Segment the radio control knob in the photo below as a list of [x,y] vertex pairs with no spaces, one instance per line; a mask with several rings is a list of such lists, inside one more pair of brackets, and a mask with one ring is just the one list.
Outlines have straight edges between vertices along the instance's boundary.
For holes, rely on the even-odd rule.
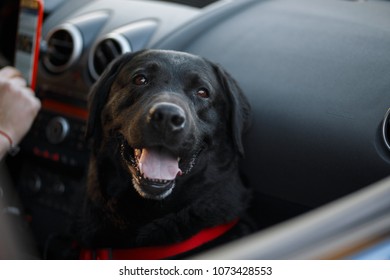
[[42,187],[42,180],[40,176],[36,174],[32,174],[32,175],[28,183],[28,191],[33,194],[39,193],[41,191]]
[[52,188],[54,194],[59,195],[63,195],[65,193],[66,189],[66,187],[64,183],[60,181],[59,181],[55,183],[54,182],[53,188],[53,190]]
[[69,123],[65,118],[61,117],[56,117],[52,119],[51,119],[47,127],[46,128],[46,135],[49,142],[53,144],[58,144],[65,140],[69,133],[70,128]]

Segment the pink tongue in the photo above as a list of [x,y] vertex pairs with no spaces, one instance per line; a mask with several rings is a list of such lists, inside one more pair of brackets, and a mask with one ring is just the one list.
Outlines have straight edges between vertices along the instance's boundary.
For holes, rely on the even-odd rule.
[[172,180],[176,178],[177,174],[181,172],[178,165],[178,160],[168,153],[163,151],[159,149],[143,149],[141,156],[139,160],[139,168],[142,175],[146,178],[151,179],[168,180]]

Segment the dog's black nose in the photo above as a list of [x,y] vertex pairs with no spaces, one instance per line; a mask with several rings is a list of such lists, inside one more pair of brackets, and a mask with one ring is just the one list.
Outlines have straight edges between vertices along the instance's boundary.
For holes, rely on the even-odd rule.
[[179,106],[175,104],[166,102],[161,102],[154,105],[149,111],[149,119],[151,124],[157,129],[164,131],[179,131],[183,129],[185,125],[186,119],[185,113],[183,109]]

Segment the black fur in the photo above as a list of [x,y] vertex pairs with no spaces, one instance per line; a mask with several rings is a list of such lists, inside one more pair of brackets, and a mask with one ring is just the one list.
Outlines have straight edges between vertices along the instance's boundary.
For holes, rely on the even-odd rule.
[[[99,248],[104,247],[121,248],[168,244],[187,239],[202,229],[222,224],[241,217],[241,221],[232,232],[236,235],[242,235],[246,226],[243,217],[250,199],[250,190],[244,186],[240,178],[238,168],[238,159],[244,154],[242,135],[248,126],[250,106],[235,81],[220,67],[200,57],[180,52],[148,50],[124,55],[112,63],[92,89],[90,95],[87,137],[92,143],[86,199],[82,213],[83,217],[82,244],[87,247]],[[164,197],[148,193],[144,194],[134,188],[134,181],[129,165],[135,149],[161,146],[170,154],[181,158],[180,166],[184,174],[175,178],[172,192]],[[185,121],[184,125],[179,121],[180,129],[169,132],[151,125],[151,108],[158,102],[176,104]],[[146,82],[137,78],[136,74],[142,74]]]

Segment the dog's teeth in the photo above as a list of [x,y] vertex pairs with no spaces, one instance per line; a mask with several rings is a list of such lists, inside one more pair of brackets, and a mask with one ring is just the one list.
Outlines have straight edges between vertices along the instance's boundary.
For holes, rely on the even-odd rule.
[[169,180],[160,179],[156,179],[146,178],[148,180],[155,183],[165,184],[169,183]]

